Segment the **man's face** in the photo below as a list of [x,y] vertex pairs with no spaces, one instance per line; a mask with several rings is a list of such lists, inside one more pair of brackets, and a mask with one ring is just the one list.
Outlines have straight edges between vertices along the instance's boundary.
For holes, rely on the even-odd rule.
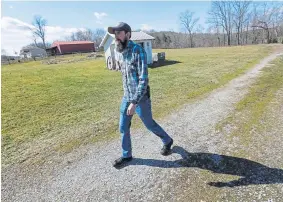
[[125,31],[115,31],[115,35],[116,49],[119,52],[123,52],[123,51],[127,46],[128,41],[129,39],[128,34],[125,33]]

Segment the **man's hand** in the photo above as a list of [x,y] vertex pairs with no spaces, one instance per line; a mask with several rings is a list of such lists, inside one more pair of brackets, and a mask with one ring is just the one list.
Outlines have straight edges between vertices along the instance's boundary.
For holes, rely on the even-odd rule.
[[128,108],[127,111],[127,115],[130,116],[130,115],[134,115],[135,111],[137,105],[136,105],[132,103],[131,103]]

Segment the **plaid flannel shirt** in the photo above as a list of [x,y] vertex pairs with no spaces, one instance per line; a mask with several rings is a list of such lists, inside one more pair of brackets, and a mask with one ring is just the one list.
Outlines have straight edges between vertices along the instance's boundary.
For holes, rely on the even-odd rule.
[[116,60],[118,64],[119,69],[122,73],[123,86],[124,92],[124,98],[128,101],[134,104],[138,104],[145,96],[149,91],[148,69],[147,64],[146,53],[142,47],[131,40],[129,40],[127,47],[122,53],[116,51]]

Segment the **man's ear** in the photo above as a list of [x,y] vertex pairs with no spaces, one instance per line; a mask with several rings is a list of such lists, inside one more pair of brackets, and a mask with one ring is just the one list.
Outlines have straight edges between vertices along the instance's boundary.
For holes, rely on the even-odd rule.
[[130,38],[130,32],[127,32],[126,35],[128,38],[129,40]]

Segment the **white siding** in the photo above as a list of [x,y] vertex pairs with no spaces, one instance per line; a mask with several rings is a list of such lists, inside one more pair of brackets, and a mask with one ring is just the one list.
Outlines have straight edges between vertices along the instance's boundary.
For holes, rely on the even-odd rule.
[[[144,48],[147,55],[147,64],[151,64],[153,63],[152,58],[152,40],[140,40],[138,41],[132,40],[137,43],[142,43],[140,42],[144,43]],[[110,55],[111,56],[110,46],[113,42],[114,44],[114,38],[110,35],[109,34],[106,40],[104,45],[103,45],[105,53],[105,60],[107,64],[107,59]],[[114,58],[114,55],[113,56]]]
[[145,51],[147,55],[147,64],[152,64],[152,45],[151,40],[144,40],[142,41],[136,41],[136,43],[143,43],[143,46]]
[[105,42],[104,47],[105,52],[110,46],[110,45],[113,41],[114,40],[112,36],[108,35],[107,41]]
[[107,59],[110,55],[111,56],[110,46],[114,41],[112,36],[108,36],[107,41],[106,41],[104,46],[105,56],[105,60],[107,64]]
[[31,57],[43,57],[47,56],[46,51],[42,49],[31,49],[30,51]]
[[151,40],[147,40],[146,42],[145,40],[144,48],[147,54],[147,63],[150,64],[152,63],[152,45]]

